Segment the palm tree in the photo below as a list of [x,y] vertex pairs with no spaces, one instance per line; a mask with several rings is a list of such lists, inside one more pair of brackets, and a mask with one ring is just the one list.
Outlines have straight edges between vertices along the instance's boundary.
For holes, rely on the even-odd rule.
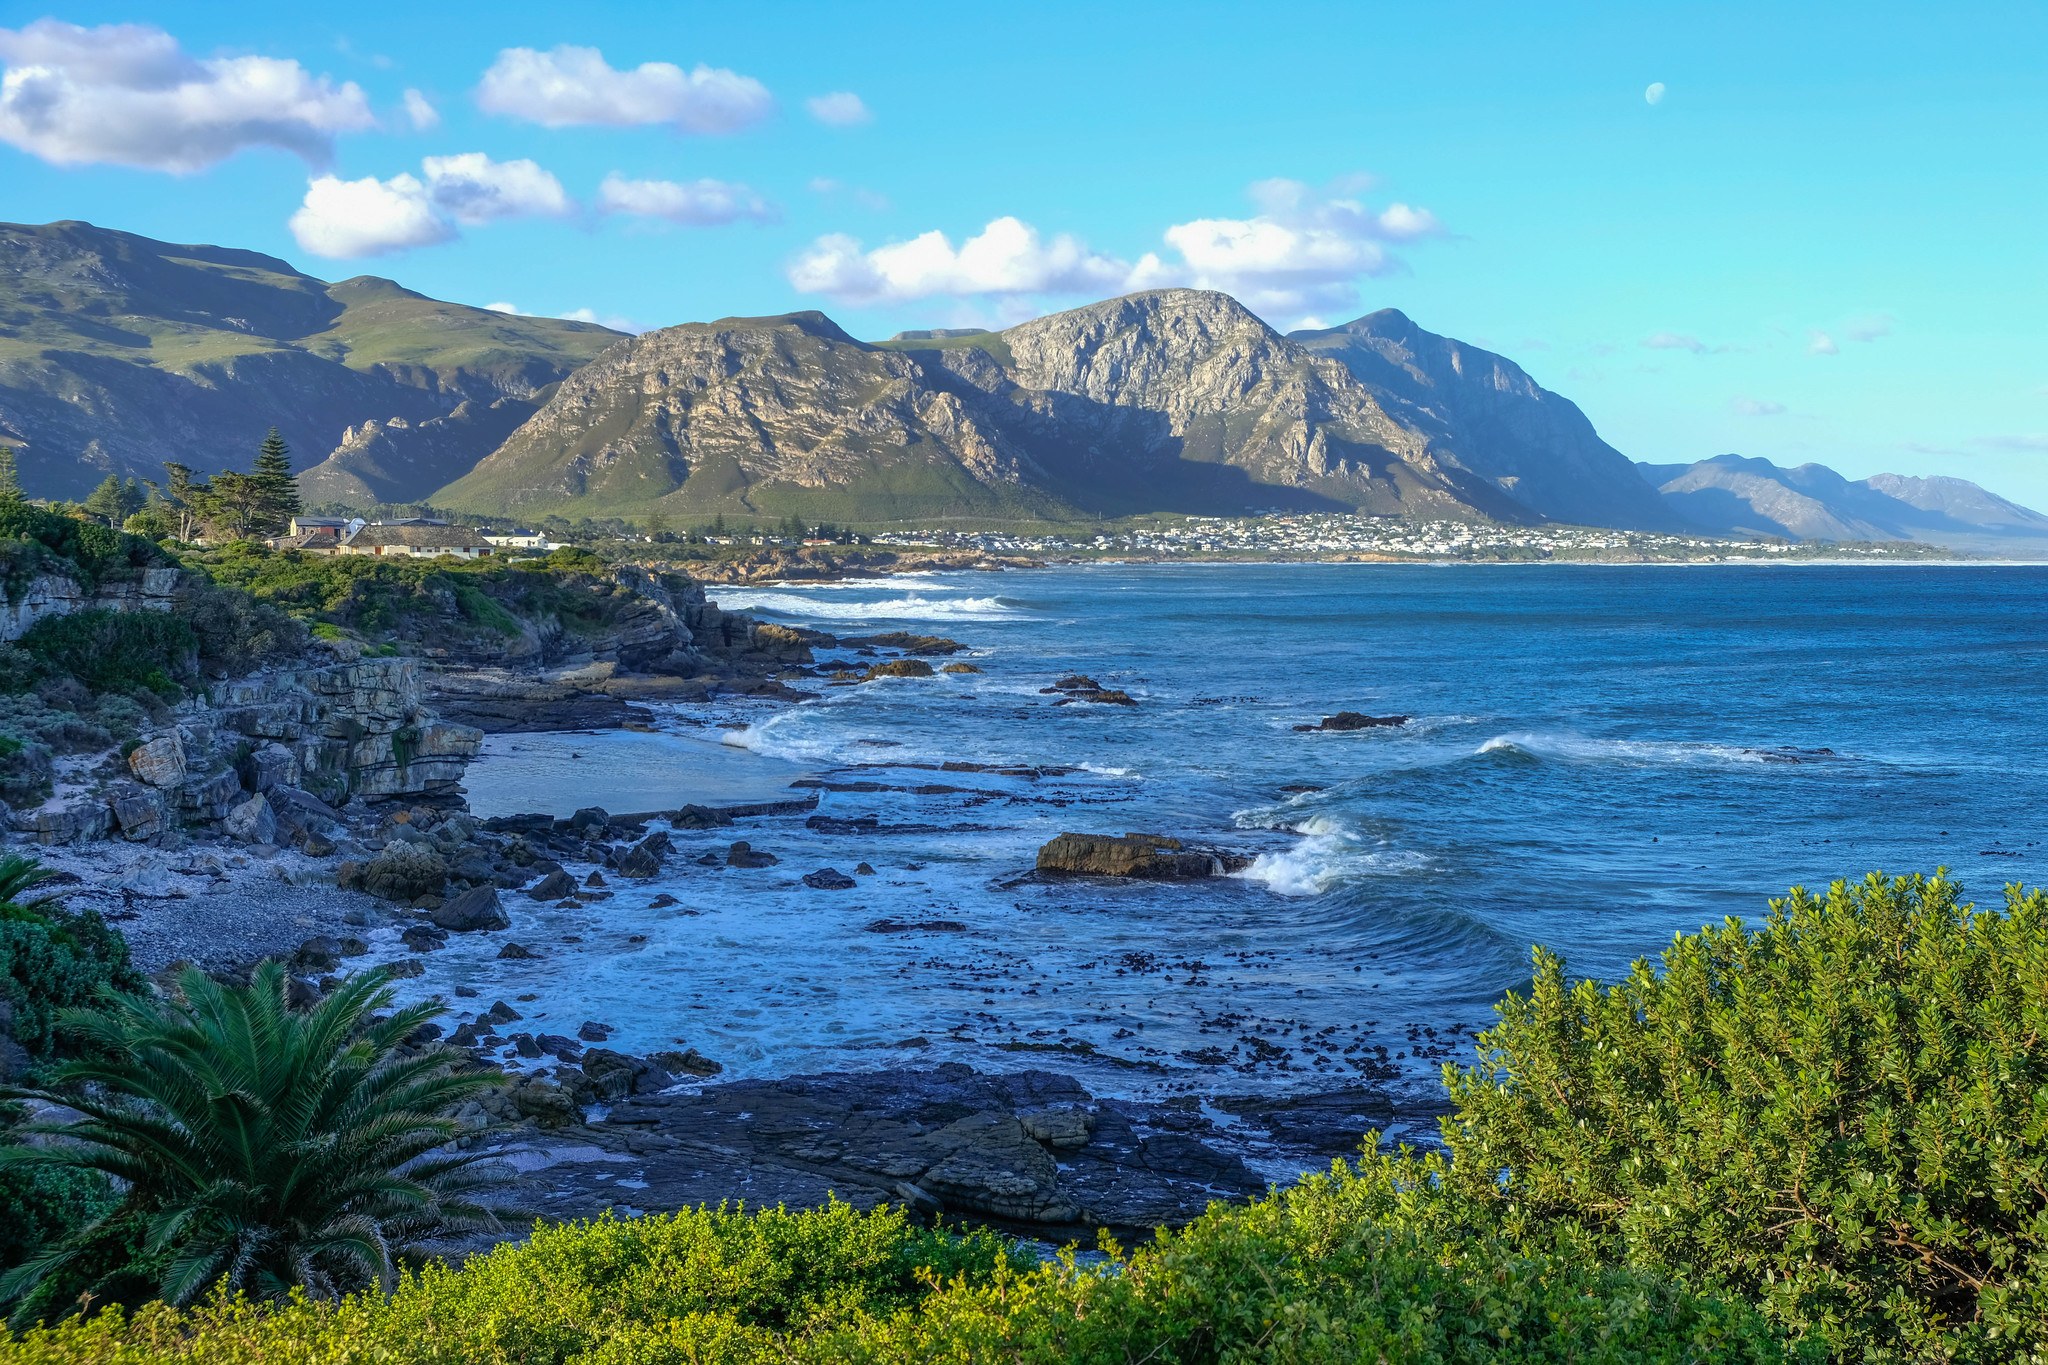
[[464,1100],[497,1083],[496,1074],[460,1071],[461,1054],[438,1043],[406,1054],[399,1045],[440,1010],[431,1003],[393,1010],[388,975],[379,970],[353,976],[304,1013],[288,1007],[283,965],[267,961],[244,988],[225,986],[190,968],[179,977],[180,1000],[109,992],[105,1009],[68,1011],[63,1022],[83,1046],[79,1058],[54,1066],[45,1085],[0,1092],[67,1106],[83,1115],[77,1122],[30,1124],[20,1132],[48,1134],[55,1141],[0,1149],[0,1163],[43,1163],[101,1172],[126,1189],[120,1206],[0,1280],[0,1297],[18,1299],[78,1258],[105,1257],[109,1239],[137,1242],[166,1302],[187,1304],[214,1285],[269,1298],[298,1287],[328,1299],[373,1283],[389,1289],[402,1251],[431,1234],[500,1226],[493,1210],[473,1197],[500,1174],[477,1155],[441,1151],[458,1130],[448,1114]]
[[52,878],[56,874],[36,860],[16,853],[0,854],[0,917],[23,919],[43,914],[59,903],[59,895],[46,895],[23,901],[21,897],[38,885]]

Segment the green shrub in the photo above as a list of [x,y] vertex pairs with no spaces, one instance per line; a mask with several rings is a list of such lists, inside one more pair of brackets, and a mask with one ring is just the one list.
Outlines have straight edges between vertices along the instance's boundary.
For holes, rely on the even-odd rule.
[[146,539],[116,531],[98,523],[66,516],[19,501],[0,501],[0,543],[13,543],[2,567],[10,590],[17,589],[38,571],[68,573],[90,590],[106,582],[132,578],[143,568],[169,561],[160,549]]
[[1969,909],[1947,879],[1873,877],[1814,896],[1797,889],[1753,932],[1735,921],[1676,939],[1655,971],[1645,962],[1614,987],[1567,980],[1561,960],[1539,950],[1532,993],[1505,1000],[1480,1067],[1446,1074],[1457,1116],[1444,1124],[1457,1207],[1516,1233],[1575,1238],[1605,1257],[1751,1298],[1789,1329],[1824,1328],[1847,1360],[2035,1360],[2048,1350],[2048,895],[2008,890],[2004,913]]
[[57,1015],[65,1009],[96,1003],[105,988],[136,990],[143,984],[131,966],[126,941],[94,912],[68,912],[51,898],[35,899],[28,894],[47,876],[35,861],[11,853],[0,857],[0,992],[12,1012],[8,1030],[32,1057],[43,1058],[51,1052]]
[[468,1365],[472,1362],[632,1362],[1042,1362],[1046,1365],[1298,1361],[1413,1363],[1567,1361],[1596,1365],[1783,1361],[1791,1358],[1751,1310],[1688,1294],[1652,1277],[1517,1256],[1494,1244],[1440,1249],[1357,1218],[1357,1180],[1333,1175],[1243,1209],[1220,1209],[1121,1264],[1013,1263],[986,1231],[962,1238],[912,1226],[893,1209],[862,1215],[839,1203],[808,1212],[709,1210],[539,1229],[525,1246],[503,1246],[454,1270],[437,1264],[404,1276],[392,1296],[360,1295],[334,1305],[294,1301],[269,1309],[220,1301],[183,1313],[157,1306],[31,1333],[0,1356],[5,1361],[369,1362]]
[[40,619],[19,639],[20,650],[55,672],[76,679],[95,692],[144,690],[169,695],[197,672],[198,641],[190,624],[171,614],[147,611],[125,612],[97,609]]

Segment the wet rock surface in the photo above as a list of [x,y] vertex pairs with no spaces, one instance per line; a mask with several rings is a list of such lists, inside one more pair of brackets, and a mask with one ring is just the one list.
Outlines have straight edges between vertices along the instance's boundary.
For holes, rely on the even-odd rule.
[[1374,716],[1350,711],[1340,711],[1314,724],[1297,724],[1292,728],[1298,732],[1347,732],[1380,728],[1397,728],[1406,725],[1412,717],[1405,715]]
[[1064,832],[1039,849],[1036,866],[1039,874],[1096,876],[1161,880],[1197,879],[1224,875],[1250,865],[1250,858],[1223,850],[1188,847],[1176,838],[1151,834],[1131,833],[1120,836]]
[[[522,1177],[514,1197],[549,1218],[590,1216],[606,1208],[656,1212],[738,1197],[751,1205],[820,1205],[831,1194],[862,1207],[895,1202],[951,1219],[992,1224],[1045,1237],[1089,1237],[1100,1227],[1128,1237],[1195,1218],[1214,1199],[1247,1198],[1263,1192],[1269,1179],[1230,1150],[1245,1143],[1191,1099],[1151,1103],[1096,1098],[1073,1078],[1045,1070],[985,1073],[963,1065],[733,1082],[665,1093],[631,1093],[634,1060],[610,1054],[597,1070],[615,1096],[602,1122],[565,1128],[533,1142],[549,1164]],[[1308,1170],[1355,1151],[1368,1123],[1399,1118],[1393,1103],[1371,1091],[1352,1091],[1332,1096],[1233,1101],[1226,1122],[1240,1123],[1278,1167]],[[572,1095],[589,1085],[578,1081],[556,1091]],[[603,1048],[584,1053],[585,1074]]]

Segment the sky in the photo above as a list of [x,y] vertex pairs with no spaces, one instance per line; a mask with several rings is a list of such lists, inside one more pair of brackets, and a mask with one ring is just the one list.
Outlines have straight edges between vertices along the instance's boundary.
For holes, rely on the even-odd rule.
[[1348,4],[703,4],[145,3],[42,6],[0,2],[0,218],[34,223],[72,217],[168,240],[255,248],[327,279],[379,274],[436,297],[633,328],[817,307],[861,338],[914,327],[999,325],[1143,287],[1224,288],[1283,331],[1396,306],[1424,327],[1502,352],[1584,408],[1606,439],[1635,459],[1679,463],[1727,451],[1848,473],[1956,474],[2041,508],[2048,497],[2048,5],[1824,3],[1466,5]]

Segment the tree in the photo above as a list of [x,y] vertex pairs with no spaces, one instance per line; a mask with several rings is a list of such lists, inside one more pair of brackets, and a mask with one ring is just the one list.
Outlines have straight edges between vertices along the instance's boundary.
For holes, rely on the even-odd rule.
[[131,478],[124,483],[110,474],[95,489],[82,504],[85,511],[112,526],[119,527],[128,517],[141,510],[145,499],[135,479]]
[[207,483],[195,479],[190,468],[180,463],[166,461],[164,465],[167,479],[162,487],[151,483],[151,491],[162,499],[175,523],[175,538],[183,543],[196,540],[208,521],[211,507],[211,488]]
[[17,503],[24,500],[25,495],[19,481],[15,450],[12,446],[0,445],[0,503]]
[[289,448],[274,425],[269,430],[260,447],[249,477],[258,496],[256,508],[257,524],[252,529],[264,534],[277,535],[287,531],[291,519],[304,509],[292,469]]
[[440,1011],[434,1002],[395,1009],[387,972],[354,975],[304,1013],[290,1008],[282,963],[259,965],[247,987],[228,987],[191,968],[178,977],[179,999],[114,994],[103,1011],[69,1010],[63,1023],[84,1045],[80,1056],[50,1069],[45,1083],[0,1093],[75,1108],[82,1120],[25,1125],[24,1134],[62,1134],[61,1143],[0,1148],[0,1167],[37,1164],[100,1172],[126,1190],[118,1206],[0,1281],[0,1295],[18,1299],[63,1272],[132,1270],[135,1255],[107,1266],[110,1241],[139,1253],[162,1299],[188,1304],[223,1280],[230,1290],[273,1299],[298,1286],[317,1299],[394,1281],[402,1252],[430,1234],[499,1226],[495,1214],[474,1196],[497,1176],[480,1155],[438,1152],[457,1132],[451,1110],[498,1082],[492,1073],[461,1070],[463,1054],[437,1043],[407,1054],[400,1045]]
[[658,541],[665,537],[668,531],[667,519],[661,514],[657,512],[648,515],[645,521],[645,533],[650,541]]

